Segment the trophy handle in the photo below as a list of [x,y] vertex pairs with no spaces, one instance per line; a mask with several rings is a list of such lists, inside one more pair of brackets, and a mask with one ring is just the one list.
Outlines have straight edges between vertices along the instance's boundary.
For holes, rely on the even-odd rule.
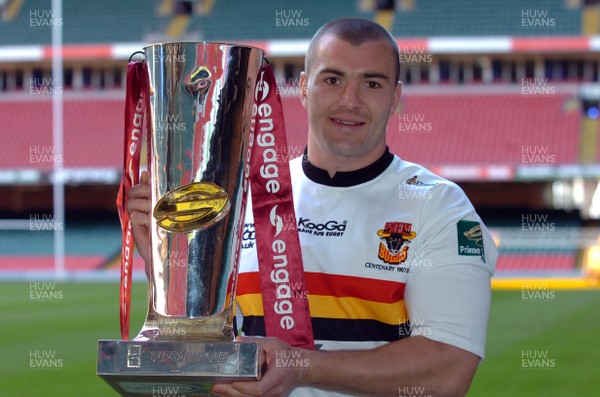
[[138,54],[141,54],[142,58],[142,62],[145,62],[145,53],[142,51],[137,51],[133,53],[132,53],[130,57],[129,58],[128,62],[132,62],[133,58]]

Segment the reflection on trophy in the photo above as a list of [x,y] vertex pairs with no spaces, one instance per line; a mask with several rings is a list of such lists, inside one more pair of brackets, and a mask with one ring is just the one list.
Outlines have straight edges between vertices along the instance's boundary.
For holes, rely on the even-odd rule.
[[158,44],[145,47],[145,61],[149,69],[151,124],[149,151],[152,213],[151,228],[151,264],[148,313],[140,333],[131,341],[99,341],[98,373],[123,396],[161,395],[160,388],[171,387],[171,393],[188,396],[209,395],[212,383],[260,378],[258,344],[232,343],[233,334],[232,325],[238,254],[241,242],[246,185],[244,170],[246,166],[254,87],[264,53],[261,49],[227,44],[191,43]]

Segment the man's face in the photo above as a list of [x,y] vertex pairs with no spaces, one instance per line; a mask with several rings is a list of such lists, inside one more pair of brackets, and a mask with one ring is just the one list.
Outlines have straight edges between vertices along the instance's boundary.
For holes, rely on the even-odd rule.
[[322,157],[357,160],[359,165],[364,166],[375,160],[382,154],[386,144],[385,136],[388,119],[397,106],[400,95],[400,87],[395,78],[395,60],[391,49],[385,40],[369,41],[358,46],[354,46],[330,34],[322,37],[310,60],[309,75],[303,72],[300,79],[301,97],[302,104],[308,110],[309,128],[309,155],[317,154]]

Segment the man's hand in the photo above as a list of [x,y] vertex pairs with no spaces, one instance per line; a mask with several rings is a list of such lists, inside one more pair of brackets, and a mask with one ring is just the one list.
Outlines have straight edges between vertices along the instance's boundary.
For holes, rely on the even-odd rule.
[[253,396],[280,397],[289,395],[291,391],[300,385],[308,369],[298,363],[309,362],[301,358],[303,349],[296,348],[292,347],[279,339],[270,337],[265,338],[255,337],[239,337],[235,340],[239,342],[258,342],[262,351],[262,359],[263,375],[261,381],[251,382],[236,382],[229,384],[218,384],[213,386],[213,393],[230,397]]
[[150,192],[149,175],[148,171],[144,171],[141,175],[139,184],[130,188],[127,193],[128,200],[127,205],[127,211],[129,212],[132,226],[132,232],[135,243],[140,254],[145,262],[147,270],[150,263],[150,239],[149,234],[151,205],[150,200]]
[[213,393],[231,397],[265,396],[272,397],[286,397],[296,388],[306,386],[358,396],[397,396],[401,388],[418,388],[424,390],[424,394],[439,397],[464,396],[467,392],[479,362],[479,357],[465,350],[420,336],[416,336],[385,344],[375,349],[355,350],[321,351],[293,348],[276,338],[239,338],[238,341],[257,341],[262,349],[266,367],[262,379],[258,382],[238,382],[213,386]]

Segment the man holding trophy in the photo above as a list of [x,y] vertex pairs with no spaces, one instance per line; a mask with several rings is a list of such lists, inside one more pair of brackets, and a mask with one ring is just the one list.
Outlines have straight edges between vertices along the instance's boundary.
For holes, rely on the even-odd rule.
[[[293,346],[269,333],[267,306],[261,297],[267,293],[260,281],[261,257],[252,243],[241,246],[235,291],[239,334],[235,342],[258,345],[261,375],[250,379],[233,379],[215,382],[212,393],[229,396],[285,396],[400,395],[465,396],[480,361],[484,356],[490,300],[490,281],[498,255],[493,240],[464,193],[454,184],[390,153],[386,143],[386,126],[401,96],[399,53],[395,39],[380,25],[360,18],[342,18],[327,23],[313,36],[300,80],[302,105],[308,110],[309,127],[306,155],[290,162],[295,218],[301,249],[304,288],[296,288],[276,262],[271,275],[274,290],[301,292],[310,312],[310,332],[316,348]],[[128,206],[134,240],[152,278],[152,261],[166,246],[154,246],[153,233],[164,233],[156,225],[157,192],[147,173],[143,173],[140,183],[128,190]],[[255,230],[258,235],[258,216],[250,208],[259,204],[253,190],[240,232],[252,242]],[[218,207],[224,188],[217,183],[196,188]],[[169,245],[184,244],[186,253],[191,249],[204,250],[207,243],[198,238],[165,242]],[[172,314],[185,314],[192,296],[180,301],[170,296]],[[190,289],[165,279],[171,295]],[[207,244],[219,248],[221,236],[216,233]],[[213,306],[210,298],[196,298],[207,303],[205,313]],[[203,280],[224,283],[215,274]],[[271,212],[271,223],[277,224],[277,213]],[[263,138],[257,129],[254,145]],[[164,206],[167,212],[178,206]],[[294,326],[293,318],[284,324]],[[213,213],[213,221],[221,215]]]

